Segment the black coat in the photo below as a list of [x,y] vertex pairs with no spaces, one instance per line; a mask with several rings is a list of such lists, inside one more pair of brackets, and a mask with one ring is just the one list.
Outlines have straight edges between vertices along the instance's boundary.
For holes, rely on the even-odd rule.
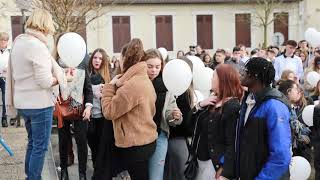
[[[195,138],[194,142],[197,142],[199,137],[200,138],[198,150],[197,155],[199,160],[205,160],[206,153],[211,160],[216,170],[222,166],[223,168],[222,176],[223,176],[229,179],[235,178],[235,145],[236,125],[239,117],[240,103],[237,98],[233,98],[224,103],[223,107],[217,108],[212,108],[209,110],[200,111],[193,115],[192,120],[198,121],[196,129],[194,138]],[[195,149],[197,143],[194,143],[193,149]]]
[[85,78],[83,90],[84,102],[84,106],[86,103],[90,103],[93,104],[93,93],[91,81],[87,70],[85,70]]

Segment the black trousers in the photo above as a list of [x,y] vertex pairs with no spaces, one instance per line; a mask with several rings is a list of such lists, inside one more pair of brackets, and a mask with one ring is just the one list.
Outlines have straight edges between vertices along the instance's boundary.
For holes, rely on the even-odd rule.
[[315,180],[320,180],[320,142],[315,142],[313,143],[314,149],[314,160],[315,176]]
[[63,127],[58,130],[59,144],[60,163],[60,167],[63,169],[67,169],[68,159],[68,147],[70,143],[71,134],[70,131],[70,124],[73,123],[74,129],[74,134],[77,146],[78,153],[79,169],[79,174],[86,174],[87,162],[88,151],[87,146],[87,133],[88,123],[87,121],[79,120],[64,120],[63,123]]
[[91,150],[92,154],[93,167],[95,170],[96,166],[96,161],[99,148],[101,137],[104,123],[102,122],[107,121],[103,118],[91,118],[91,120],[88,124],[88,130],[87,134],[88,144]]
[[130,176],[131,180],[149,180],[149,165],[148,160],[141,160],[125,159],[119,158],[122,160],[120,161],[119,162],[120,166],[118,165],[117,169],[113,172],[115,172],[113,176],[115,177],[115,176],[123,171],[125,171],[127,170]]
[[[115,144],[113,128],[113,125],[111,120],[104,120],[103,123],[102,134],[101,132],[100,142],[98,150],[97,155],[94,171],[94,176],[93,174],[92,180],[111,180],[113,176],[112,177],[113,172],[115,169],[117,162],[115,158],[116,157]],[[121,163],[123,162],[118,162]]]
[[129,173],[131,179],[134,180],[148,180],[149,178],[149,160],[155,151],[156,146],[156,142],[153,142],[153,143],[141,146],[137,146],[126,148],[122,148],[116,147],[115,152],[116,150],[116,162],[120,162],[116,164],[115,172],[114,176],[115,176],[123,171],[127,170]]
[[5,118],[6,116],[6,107],[5,103],[6,105],[5,100],[5,85],[6,83],[5,78],[1,77],[0,80],[0,87],[2,95],[2,104],[3,102],[2,109],[2,118]]

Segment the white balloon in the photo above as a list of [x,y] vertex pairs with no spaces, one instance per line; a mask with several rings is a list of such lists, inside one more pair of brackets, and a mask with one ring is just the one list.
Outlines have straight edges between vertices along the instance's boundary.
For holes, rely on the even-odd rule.
[[194,92],[194,102],[195,104],[199,103],[199,102],[204,100],[204,96],[200,91],[196,90]]
[[210,91],[210,90],[212,87],[213,70],[211,68],[207,67],[203,68],[201,68],[200,73],[201,71],[201,75],[200,77],[196,76],[196,85],[197,85],[195,89],[199,90]]
[[201,59],[199,57],[195,56],[187,56],[187,58],[191,60],[193,65],[193,84],[195,89],[200,89],[199,86],[199,82],[203,81],[202,80],[203,70],[204,67],[205,69],[205,66]]
[[160,52],[163,59],[164,60],[166,60],[168,56],[168,50],[167,52],[166,48],[161,47],[157,49],[160,51]]
[[176,97],[184,93],[189,87],[191,83],[192,79],[192,74],[190,66],[184,61],[179,59],[176,59],[169,61],[165,66],[163,70],[163,80],[165,85],[169,92],[173,93]]
[[314,71],[310,72],[307,74],[307,75],[306,79],[309,84],[314,87],[315,87],[320,79],[320,77],[319,73],[318,73]]
[[312,38],[310,41],[309,41],[313,48],[314,47],[318,47],[320,44],[320,32],[314,32],[311,34]]
[[309,105],[305,107],[302,113],[302,118],[304,122],[307,126],[313,126],[313,121],[314,109],[315,105]]
[[313,34],[317,32],[318,31],[314,28],[308,28],[305,32],[305,37],[306,41],[311,42],[312,40]]
[[62,61],[69,67],[77,67],[81,62],[84,58],[86,54],[86,46],[85,42],[82,37],[78,34],[73,32],[69,32],[69,33],[64,34],[59,40],[57,47],[58,53]]
[[290,167],[290,180],[307,180],[309,177],[311,173],[311,166],[309,162],[304,158],[300,156],[294,156],[296,157],[292,157]]

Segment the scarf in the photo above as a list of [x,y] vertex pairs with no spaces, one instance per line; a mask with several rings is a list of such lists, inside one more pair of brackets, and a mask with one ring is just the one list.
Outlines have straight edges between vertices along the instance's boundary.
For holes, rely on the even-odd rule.
[[152,82],[156,93],[157,95],[156,104],[156,113],[153,119],[156,124],[159,130],[161,123],[161,122],[163,119],[162,113],[164,106],[167,91],[168,91],[164,84],[162,77],[162,76],[161,72]]
[[[73,108],[82,108],[83,100],[83,90],[85,78],[86,75],[85,70],[80,69],[76,68],[74,73],[73,80],[70,82],[68,82],[66,88],[65,86],[62,90],[60,85],[60,93],[62,97],[63,101],[64,100],[68,99],[68,97],[71,97],[71,102],[70,106]],[[63,68],[68,68],[62,61],[60,58],[58,61],[59,66]]]

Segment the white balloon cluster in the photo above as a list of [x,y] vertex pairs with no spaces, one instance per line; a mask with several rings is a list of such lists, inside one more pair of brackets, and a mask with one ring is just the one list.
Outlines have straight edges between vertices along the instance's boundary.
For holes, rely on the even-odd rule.
[[197,101],[202,100],[210,96],[210,92],[211,86],[211,82],[213,75],[213,71],[211,68],[205,67],[201,59],[195,56],[189,56],[186,58],[190,59],[193,65],[193,70],[191,71],[190,67],[185,61],[177,59],[172,60],[168,62],[164,68],[163,73],[163,79],[164,83],[168,90],[174,94],[174,95],[178,96],[184,93],[189,87],[193,80],[194,89],[198,91],[196,91],[196,96],[198,97]]
[[211,85],[211,81],[213,76],[213,71],[211,68],[207,67],[204,66],[204,64],[200,58],[196,56],[187,56],[187,58],[191,60],[193,64],[193,79],[194,89],[198,90],[203,94],[204,98],[207,98],[210,94]]
[[316,47],[320,45],[320,32],[319,32],[314,28],[308,28],[305,32],[305,39],[313,46],[311,47]]

